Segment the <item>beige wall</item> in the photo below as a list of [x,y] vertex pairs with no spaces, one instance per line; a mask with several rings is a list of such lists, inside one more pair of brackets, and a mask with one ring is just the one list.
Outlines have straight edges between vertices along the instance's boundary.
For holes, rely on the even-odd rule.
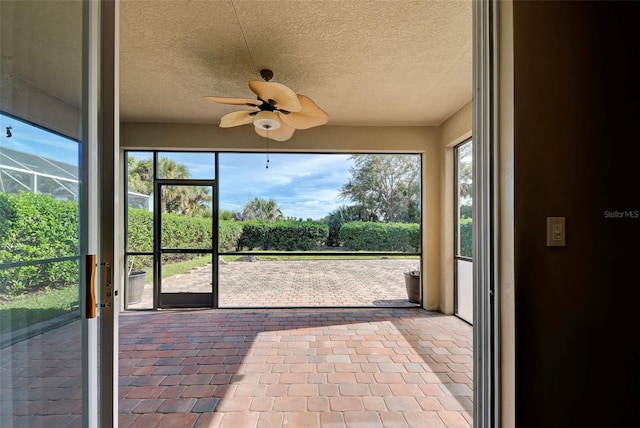
[[472,119],[472,102],[469,102],[443,123],[438,130],[438,155],[440,159],[441,173],[439,177],[440,196],[439,200],[440,222],[440,233],[441,237],[440,246],[440,276],[441,280],[440,287],[439,309],[446,314],[452,314],[454,310],[454,262],[453,258],[454,250],[454,173],[454,157],[453,152],[454,146],[466,140],[471,137]]
[[[441,244],[439,204],[440,200],[441,152],[438,139],[438,129],[434,127],[370,127],[325,126],[302,131],[298,131],[291,140],[284,142],[270,142],[270,151],[317,152],[370,152],[423,153],[423,243],[423,278],[425,300],[424,307],[431,310],[437,310],[440,306],[440,248]],[[120,149],[216,150],[221,151],[264,151],[266,147],[266,139],[259,137],[249,126],[230,129],[222,129],[213,124],[165,124],[143,123],[121,123]]]
[[[341,126],[324,126],[302,131],[297,131],[288,142],[270,142],[270,150],[275,151],[316,152],[355,152],[359,151],[380,152],[403,152],[424,153],[427,146],[435,141],[438,129],[429,127],[363,127]],[[264,151],[266,147],[266,139],[259,136],[248,126],[224,129],[214,124],[177,124],[155,123],[121,123],[121,148],[126,149],[216,150],[221,151]]]
[[[453,308],[451,273],[452,265],[443,266],[443,254],[452,255],[452,250],[444,254],[443,249],[452,248],[452,243],[444,244],[449,236],[453,236],[452,227],[449,234],[443,233],[443,217],[451,224],[453,214],[442,210],[444,182],[443,174],[452,174],[452,169],[443,164],[445,155],[450,146],[469,136],[471,127],[471,102],[439,127],[371,127],[325,126],[297,132],[292,139],[286,142],[270,142],[270,151],[317,152],[374,152],[423,153],[423,262],[424,308],[431,310],[448,310],[449,314]],[[121,123],[120,146],[122,150],[132,149],[244,151],[265,151],[266,139],[259,137],[249,126],[230,129],[222,129],[213,124]],[[443,277],[451,284],[443,288]]]

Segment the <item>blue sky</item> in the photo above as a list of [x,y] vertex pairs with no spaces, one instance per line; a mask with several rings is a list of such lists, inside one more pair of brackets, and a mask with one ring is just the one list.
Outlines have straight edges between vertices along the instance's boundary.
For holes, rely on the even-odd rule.
[[[266,153],[220,153],[220,209],[235,211],[241,211],[245,203],[254,197],[271,198],[275,199],[286,217],[321,219],[340,205],[349,205],[350,201],[340,199],[338,195],[340,187],[347,182],[351,165],[348,154],[269,154],[269,169],[266,168]],[[35,154],[48,158],[76,165],[78,153],[78,143],[0,114],[1,131],[0,146]],[[189,169],[192,178],[213,178],[213,155],[202,153],[166,153],[174,160],[185,165]],[[12,138],[6,138],[6,126],[12,126]],[[137,154],[136,157],[150,157],[150,152]]]
[[[351,201],[340,199],[338,195],[340,187],[347,182],[351,165],[350,155],[338,154],[293,154],[269,153],[269,168],[267,168],[267,153],[219,153],[219,169],[220,209],[239,212],[247,202],[255,197],[272,198],[277,201],[285,217],[320,219],[341,205],[348,205]],[[214,159],[211,153],[169,153],[165,152],[160,154],[184,165],[189,169],[192,178],[209,179],[214,178]],[[131,153],[137,158],[150,158],[151,152]]]
[[266,168],[266,154],[243,154],[221,153],[220,158],[220,193],[221,208],[239,212],[246,202],[254,197],[272,198],[277,201],[286,217],[321,219],[340,205],[349,205],[350,201],[340,199],[338,195],[340,187],[347,182],[352,163],[349,159],[350,155],[336,154],[329,155],[305,154],[269,154],[269,169]]
[[[76,164],[78,155],[78,142],[60,136],[51,132],[43,130],[7,116],[0,114],[0,147],[4,147],[29,153],[36,154],[47,158],[69,163]],[[12,138],[6,138],[6,127],[11,126]]]

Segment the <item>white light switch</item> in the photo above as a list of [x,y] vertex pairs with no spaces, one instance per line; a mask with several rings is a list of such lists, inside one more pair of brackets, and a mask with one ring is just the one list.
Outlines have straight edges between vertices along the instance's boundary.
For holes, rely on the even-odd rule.
[[566,245],[566,241],[565,237],[566,233],[565,226],[565,217],[547,217],[547,247],[563,247]]

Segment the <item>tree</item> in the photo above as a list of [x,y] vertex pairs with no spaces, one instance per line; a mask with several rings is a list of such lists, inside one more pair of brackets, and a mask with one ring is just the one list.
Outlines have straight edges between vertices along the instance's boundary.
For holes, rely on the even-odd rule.
[[333,211],[321,221],[329,226],[329,233],[326,242],[328,246],[335,247],[340,246],[339,231],[343,224],[354,221],[372,221],[371,213],[368,213],[364,207],[360,205],[353,205],[349,206],[341,205]]
[[255,220],[276,221],[284,218],[283,214],[277,203],[274,199],[267,199],[258,197],[254,197],[253,199],[246,203],[242,211],[239,216],[241,220]]
[[235,214],[233,211],[229,210],[220,210],[219,213],[219,219],[225,221],[230,221],[235,220]]
[[420,166],[419,157],[414,155],[368,155],[355,155],[351,157],[354,163],[350,171],[351,176],[349,180],[340,190],[340,198],[353,200],[367,213],[371,220],[389,222],[418,222],[420,213]]
[[204,217],[212,217],[212,212],[210,204],[212,197],[209,192],[209,188],[200,186],[180,186],[180,192],[176,195],[177,207],[176,212],[189,216]]
[[472,142],[460,145],[458,153],[458,176],[459,198],[464,201],[468,201],[472,198],[473,186],[472,149]]
[[129,156],[127,161],[128,165],[128,189],[129,189],[142,194],[149,195],[153,194],[153,160],[150,158],[138,160],[132,156]]
[[472,205],[468,204],[464,204],[459,206],[459,216],[461,219],[468,218],[472,218]]
[[[197,186],[186,186],[166,185],[161,188],[161,212],[178,213],[190,216],[197,216],[210,217],[212,213],[210,203],[212,198],[207,187]],[[128,189],[147,195],[153,194],[154,188],[153,158],[139,159],[129,156],[127,160],[128,164]],[[190,179],[190,173],[186,166],[168,158],[162,157],[158,163],[158,177],[164,179]]]

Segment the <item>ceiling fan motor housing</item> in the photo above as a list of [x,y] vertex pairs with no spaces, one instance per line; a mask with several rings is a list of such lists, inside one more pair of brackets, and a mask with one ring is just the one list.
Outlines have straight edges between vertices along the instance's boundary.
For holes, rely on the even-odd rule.
[[273,78],[273,74],[272,70],[266,69],[262,69],[260,72],[261,77],[266,81],[268,82],[269,81]]

